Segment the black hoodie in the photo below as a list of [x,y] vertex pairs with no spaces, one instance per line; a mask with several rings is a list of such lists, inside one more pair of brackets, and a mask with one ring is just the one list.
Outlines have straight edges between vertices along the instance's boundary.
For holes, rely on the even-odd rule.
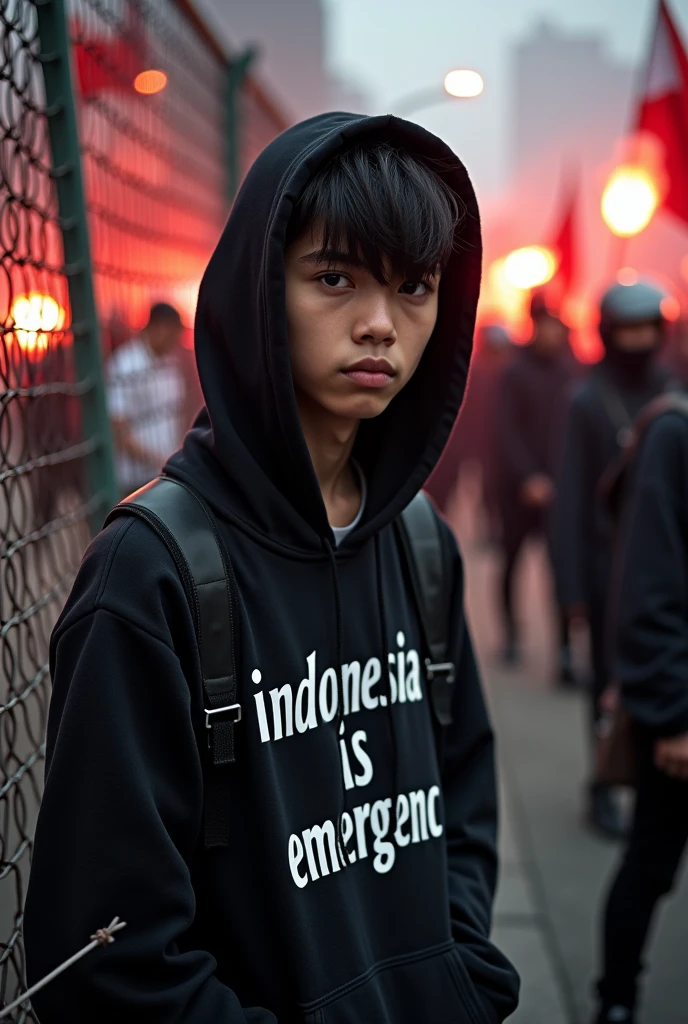
[[[228,849],[202,851],[204,715],[192,619],[175,567],[163,544],[139,520],[118,520],[92,543],[53,638],[51,660],[54,688],[48,731],[47,774],[26,911],[26,944],[31,981],[53,968],[116,914],[128,922],[115,944],[88,957],[35,999],[42,1024],[218,1024],[308,1022],[312,1024],[496,1024],[514,1011],[518,984],[514,970],[488,940],[496,870],[496,808],[493,740],[463,613],[461,560],[448,530],[454,568],[451,655],[458,667],[454,713],[440,779],[420,656],[420,633],[392,522],[425,480],[440,454],[460,405],[467,375],[480,275],[480,232],[475,198],[464,168],[446,146],[419,127],[394,119],[333,113],[299,124],[274,141],[251,168],[202,283],[196,319],[196,355],[207,407],[166,471],[193,484],[213,507],[236,571],[241,604],[239,761],[226,773],[231,837]],[[355,454],[367,478],[368,497],[362,522],[337,550],[298,418],[287,347],[283,245],[293,203],[313,173],[343,145],[364,137],[388,140],[433,159],[469,209],[461,241],[442,279],[438,325],[414,378],[381,417],[361,425]],[[352,862],[341,867],[334,846],[337,819],[346,808],[342,826]],[[337,668],[343,666],[345,714],[337,734]]]

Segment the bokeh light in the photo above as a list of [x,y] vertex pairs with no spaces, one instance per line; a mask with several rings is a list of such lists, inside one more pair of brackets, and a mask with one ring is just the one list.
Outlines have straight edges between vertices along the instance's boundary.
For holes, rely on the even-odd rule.
[[32,291],[27,295],[18,296],[12,304],[11,317],[14,327],[14,335],[21,349],[29,354],[40,354],[47,351],[50,333],[63,329],[66,319],[66,311],[51,296]]
[[481,75],[477,71],[466,69],[456,69],[451,71],[445,76],[444,83],[445,91],[450,95],[457,98],[473,98],[478,96],[484,91],[484,81]]
[[660,306],[661,312],[664,319],[670,322],[674,322],[678,320],[681,314],[681,307],[678,299],[672,295],[667,295],[662,300]]
[[627,286],[631,286],[637,284],[639,280],[639,275],[637,269],[630,267],[623,267],[618,271],[617,278],[618,283]]
[[168,81],[166,73],[160,70],[152,69],[141,71],[134,80],[134,87],[137,92],[143,95],[154,95],[164,90]]
[[659,204],[660,198],[659,191],[650,173],[642,167],[625,165],[616,169],[609,178],[602,197],[601,208],[603,219],[612,232],[620,237],[630,237],[638,234],[648,226]]
[[528,246],[516,250],[507,256],[504,263],[504,274],[508,282],[514,287],[524,290],[528,290],[542,286],[552,279],[557,269],[557,261],[553,251],[541,246]]

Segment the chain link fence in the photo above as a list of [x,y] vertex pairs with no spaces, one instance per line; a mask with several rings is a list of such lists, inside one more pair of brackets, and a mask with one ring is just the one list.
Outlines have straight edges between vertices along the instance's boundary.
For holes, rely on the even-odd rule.
[[[56,196],[53,180],[39,48],[37,6],[28,0],[6,0],[0,6],[0,268],[0,911],[0,1002],[4,1005],[23,989],[24,974],[21,925],[33,829],[42,781],[45,729],[49,690],[47,656],[50,631],[67,593],[89,535],[88,519],[99,498],[88,494],[84,464],[92,443],[81,435],[79,396],[81,388],[74,369],[70,306]],[[28,1019],[23,1011],[16,1020]]]
[[[121,355],[146,324],[151,304],[162,301],[175,306],[189,327],[200,277],[225,221],[229,206],[228,157],[238,140],[230,135],[240,125],[242,144],[234,159],[241,175],[267,142],[285,126],[280,113],[250,76],[233,95],[227,88],[228,60],[186,0],[0,0],[0,1008],[25,990],[22,917],[34,826],[42,787],[44,740],[49,694],[48,640],[93,529],[98,525],[111,491],[99,489],[93,454],[108,457],[109,432],[102,389],[108,388],[111,407],[122,410],[122,388],[129,389],[124,411],[148,404],[149,424],[158,404],[180,436],[199,397],[190,342],[146,368]],[[56,158],[56,135],[49,132],[55,95],[46,100],[47,65],[57,41],[44,38],[47,7],[67,31],[73,94],[57,98],[75,108],[79,142],[71,156]],[[75,305],[77,275],[92,280],[103,350],[98,351],[98,325],[85,323]],[[88,244],[75,261],[66,239],[86,211],[93,277],[88,272]],[[70,161],[81,166],[81,209],[61,203]],[[35,1020],[28,1009],[17,1010],[14,1021]],[[183,385],[169,384],[172,361]],[[95,389],[100,393],[100,406],[87,404]],[[229,118],[227,106],[231,100],[240,108]]]

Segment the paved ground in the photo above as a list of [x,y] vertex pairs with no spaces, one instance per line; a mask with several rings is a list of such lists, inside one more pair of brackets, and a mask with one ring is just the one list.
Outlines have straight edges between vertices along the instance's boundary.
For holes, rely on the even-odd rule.
[[[499,640],[492,599],[497,563],[493,553],[474,548],[460,517],[456,524],[465,541],[469,614],[488,689],[498,741],[502,784],[502,874],[495,916],[495,936],[522,974],[522,1002],[513,1024],[586,1024],[590,1019],[590,991],[596,968],[597,925],[600,900],[619,852],[617,847],[591,835],[582,824],[582,786],[585,775],[585,696],[556,691],[549,683],[551,622],[542,553],[533,548],[525,557],[521,581],[521,601],[527,651],[523,670],[508,673],[496,666],[494,656]],[[643,1024],[686,1024],[688,1020],[688,883],[664,910],[650,956],[651,970],[647,984]],[[579,658],[584,664],[585,652],[580,649]]]

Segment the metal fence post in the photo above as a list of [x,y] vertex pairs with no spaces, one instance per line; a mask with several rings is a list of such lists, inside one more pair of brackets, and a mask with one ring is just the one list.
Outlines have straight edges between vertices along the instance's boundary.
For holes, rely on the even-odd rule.
[[46,93],[46,108],[52,157],[52,176],[55,180],[71,309],[75,365],[79,379],[91,383],[82,398],[82,418],[84,437],[95,441],[95,449],[87,458],[88,479],[91,495],[101,495],[99,506],[89,520],[93,533],[100,528],[107,512],[118,498],[111,427],[108,413],[99,325],[94,294],[75,100],[70,65],[70,44],[65,0],[37,0],[40,54]]
[[242,85],[248,73],[251,64],[257,55],[255,49],[250,48],[232,59],[228,67],[227,78],[227,177],[228,197],[231,204],[234,199],[239,187],[241,175],[241,152],[242,130],[240,107],[240,95]]

